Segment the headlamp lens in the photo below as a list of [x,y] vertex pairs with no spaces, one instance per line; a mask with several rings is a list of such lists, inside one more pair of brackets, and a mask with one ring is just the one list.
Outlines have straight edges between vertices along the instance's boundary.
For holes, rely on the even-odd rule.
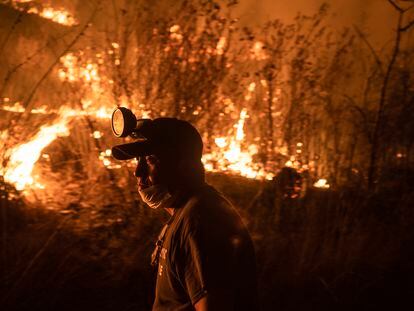
[[125,137],[131,134],[134,130],[136,126],[137,121],[135,116],[132,112],[132,111],[124,107],[119,107],[113,112],[111,122],[112,130],[115,136],[120,137]]
[[120,109],[116,109],[113,114],[112,117],[112,129],[115,135],[119,137],[121,137],[124,131],[125,122],[123,113],[122,112]]

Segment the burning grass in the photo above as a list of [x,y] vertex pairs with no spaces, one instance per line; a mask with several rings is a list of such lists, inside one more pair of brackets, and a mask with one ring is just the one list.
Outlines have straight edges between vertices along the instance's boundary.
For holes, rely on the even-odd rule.
[[28,0],[14,0],[12,1],[1,1],[4,3],[8,3],[14,8],[19,11],[29,13],[27,14],[32,14],[36,15],[40,17],[65,26],[73,26],[79,23],[76,20],[68,11],[63,8],[58,9],[48,6],[43,5],[43,4],[36,1]]
[[[358,71],[352,56],[359,48],[349,30],[337,33],[326,24],[327,6],[323,6],[312,16],[299,15],[293,24],[287,25],[277,20],[266,24],[260,29],[240,28],[232,13],[233,4],[224,7],[212,2],[184,1],[175,8],[174,14],[154,15],[162,6],[147,7],[145,3],[139,1],[92,12],[89,19],[80,24],[79,32],[63,51],[52,54],[61,56],[54,60],[28,96],[25,86],[18,82],[19,75],[24,75],[23,67],[36,72],[35,53],[14,61],[19,64],[2,74],[4,78],[1,87],[2,104],[0,108],[6,117],[0,122],[1,136],[6,143],[0,149],[2,160],[0,172],[6,181],[13,184],[20,190],[33,194],[38,191],[37,198],[47,197],[52,198],[59,189],[47,182],[48,178],[45,173],[52,169],[43,162],[43,171],[34,176],[36,162],[44,157],[53,162],[54,155],[41,151],[64,135],[72,136],[67,140],[61,140],[76,156],[68,154],[68,163],[77,162],[83,179],[88,186],[94,184],[99,176],[107,175],[105,181],[116,187],[123,168],[111,160],[108,150],[116,143],[110,134],[107,120],[114,108],[121,105],[132,109],[142,117],[176,116],[193,122],[202,134],[205,145],[204,165],[209,172],[234,174],[256,179],[271,179],[285,166],[292,167],[310,177],[314,187],[328,188],[346,184],[353,178],[363,185],[366,181],[370,139],[369,118],[371,107],[361,107],[350,99],[358,98],[359,83],[347,81],[352,69]],[[409,153],[397,152],[397,156],[384,161],[383,166],[399,164],[408,169],[411,164]],[[34,5],[33,1],[11,1],[17,10]],[[115,30],[109,20],[118,13],[123,16]],[[388,148],[401,148],[411,140],[402,140],[395,145],[390,140]],[[349,85],[349,92],[344,97],[342,85]],[[359,111],[363,119],[356,118],[354,111]],[[30,152],[32,157],[21,156]],[[36,120],[44,120],[39,125]],[[409,135],[409,125],[405,134]]]

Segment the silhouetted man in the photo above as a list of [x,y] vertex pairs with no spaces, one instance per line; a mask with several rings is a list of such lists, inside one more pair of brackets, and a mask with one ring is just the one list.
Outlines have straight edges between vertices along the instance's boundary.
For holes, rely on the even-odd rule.
[[153,310],[258,310],[254,248],[250,237],[239,215],[227,200],[212,187],[204,182],[204,168],[201,161],[203,144],[198,131],[188,122],[172,118],[160,118],[152,120],[147,120],[138,131],[140,138],[133,143],[116,146],[111,150],[116,159],[122,160],[137,158],[138,162],[135,174],[138,182],[138,191],[143,201],[153,208],[165,208],[171,217],[160,233],[152,258],[152,263],[158,266],[155,298]]

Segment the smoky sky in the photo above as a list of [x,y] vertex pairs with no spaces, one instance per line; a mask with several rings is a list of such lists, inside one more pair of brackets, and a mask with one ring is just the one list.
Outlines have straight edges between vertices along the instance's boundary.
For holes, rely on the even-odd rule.
[[[329,22],[335,27],[339,27],[356,25],[367,33],[374,45],[380,47],[387,43],[390,39],[392,35],[392,29],[398,16],[387,0],[302,0],[240,0],[239,5],[236,12],[239,16],[242,23],[253,26],[261,24],[264,21],[277,18],[287,22],[291,21],[299,11],[305,14],[314,14],[322,3],[327,3],[330,7],[330,13]],[[406,7],[411,2],[405,1],[399,1],[399,4]],[[411,11],[411,18],[414,15]]]

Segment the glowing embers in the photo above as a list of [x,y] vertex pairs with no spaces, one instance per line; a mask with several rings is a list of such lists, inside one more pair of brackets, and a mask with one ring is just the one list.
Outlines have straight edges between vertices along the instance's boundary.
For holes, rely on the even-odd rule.
[[[119,45],[115,42],[111,42],[111,48],[106,52],[96,53],[91,51],[88,47],[84,50],[68,53],[60,58],[60,66],[56,72],[60,80],[76,86],[81,94],[80,102],[82,106],[79,110],[77,114],[92,116],[99,118],[110,119],[115,106],[121,105],[128,108],[133,102],[138,102],[137,97],[128,98],[120,97],[115,101],[112,93],[114,81],[111,78],[111,67],[106,66],[110,60],[115,67],[119,62],[119,57],[118,53]],[[80,99],[75,97],[76,100],[71,105],[78,105]]]
[[255,60],[260,61],[266,60],[269,56],[268,56],[266,51],[266,47],[264,43],[259,41],[256,41],[253,45],[250,51],[250,57]]
[[253,156],[258,152],[257,145],[252,144],[244,148],[243,144],[245,136],[244,131],[244,127],[245,119],[248,117],[246,109],[242,109],[240,113],[239,119],[235,126],[235,132],[233,136],[225,137],[219,137],[215,139],[215,143],[218,148],[212,152],[204,155],[202,159],[203,162],[207,171],[216,172],[228,172],[238,174],[247,178],[270,179],[273,177],[273,173],[266,172],[262,166],[253,162]]
[[[69,108],[65,108],[67,114],[72,117],[91,116],[100,119],[111,119],[112,111],[113,113],[113,108],[105,107],[96,108],[94,107],[90,107],[84,104],[83,110],[77,110]],[[17,113],[24,113],[26,110],[20,102],[16,102],[12,104],[6,104],[0,105],[0,110]],[[59,114],[59,111],[57,109],[49,108],[45,106],[41,106],[33,109],[28,113],[33,114]],[[148,115],[145,111],[144,115]],[[82,103],[86,103],[83,100]]]
[[[10,102],[10,99],[6,97],[7,98],[0,99],[0,103],[1,101],[2,103],[0,106],[0,110],[17,113],[22,113],[26,111],[21,102],[18,101],[14,102]],[[46,114],[48,113],[47,108],[46,106],[41,106],[37,108],[33,108],[30,112],[30,113],[35,114]]]
[[33,186],[41,189],[45,187],[36,181],[32,176],[32,172],[35,164],[41,156],[41,151],[58,137],[70,135],[67,127],[69,114],[63,109],[58,120],[51,125],[45,125],[41,127],[39,131],[29,142],[16,146],[9,151],[9,158],[6,167],[0,167],[0,174],[4,176],[5,181],[15,185],[17,190],[23,190],[28,186]]
[[325,179],[320,179],[314,183],[313,186],[317,188],[328,189],[330,188],[330,185],[329,185],[327,180]]
[[227,41],[226,37],[220,37],[219,41],[218,42],[216,47],[216,51],[217,55],[223,55],[225,51],[227,45]]
[[177,43],[181,43],[183,39],[183,35],[181,34],[181,30],[179,25],[174,25],[169,28],[170,35],[170,39],[177,42]]
[[73,53],[69,53],[60,58],[62,67],[58,72],[59,78],[64,81],[66,80],[70,82],[78,82],[78,81],[87,83],[98,82],[100,81],[100,77],[98,73],[98,64],[90,61],[86,61],[85,63],[81,63],[80,58]]
[[10,3],[13,8],[17,10],[25,12],[29,14],[33,14],[52,21],[59,24],[67,26],[73,26],[78,24],[78,22],[69,12],[62,8],[56,9],[51,7],[47,7],[40,3],[34,1],[22,0],[14,0],[10,2]]
[[71,14],[64,10],[58,10],[51,8],[44,8],[39,11],[40,10],[32,9],[27,12],[37,14],[42,17],[46,19],[52,20],[54,22],[64,25],[68,26],[72,26],[77,24],[77,22],[71,15]]
[[103,164],[106,168],[111,169],[120,169],[122,166],[118,163],[116,163],[113,161],[111,149],[107,149],[99,154],[99,159]]

